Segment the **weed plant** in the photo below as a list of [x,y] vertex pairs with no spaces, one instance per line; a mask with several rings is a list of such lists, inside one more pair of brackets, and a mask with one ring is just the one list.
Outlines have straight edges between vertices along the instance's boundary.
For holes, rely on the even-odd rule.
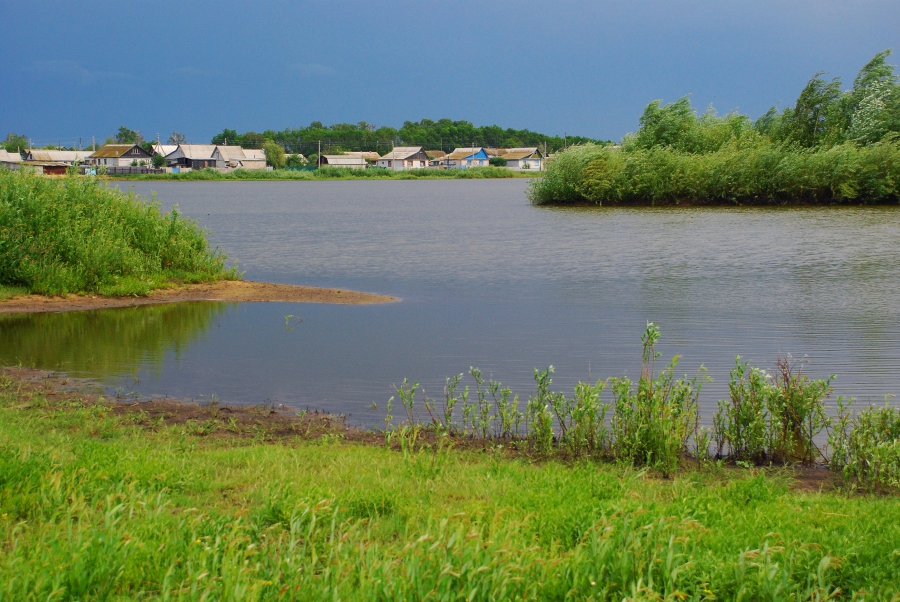
[[[553,365],[542,371],[534,369],[535,391],[520,412],[518,397],[496,380],[485,379],[480,369],[470,367],[469,374],[475,383],[460,390],[462,374],[446,380],[442,407],[422,393],[426,417],[419,416],[415,399],[420,383],[405,379],[397,391],[407,417],[396,426],[390,413],[394,397],[388,401],[386,424],[389,440],[409,444],[410,438],[424,443],[423,433],[430,431],[440,439],[460,440],[496,449],[507,447],[530,456],[619,461],[636,467],[649,468],[667,476],[675,473],[686,458],[701,462],[728,461],[742,466],[807,465],[825,463],[849,484],[872,488],[900,489],[900,410],[889,407],[865,410],[855,420],[847,409],[852,401],[837,398],[838,415],[830,415],[826,406],[833,378],[812,379],[802,373],[802,365],[788,357],[778,358],[774,375],[736,358],[729,385],[730,399],[720,401],[711,430],[700,426],[698,400],[701,389],[709,379],[703,366],[695,377],[675,377],[678,355],[657,374],[659,327],[649,322],[642,338],[642,370],[637,383],[623,376],[592,383],[577,383],[572,397],[551,390]],[[611,401],[601,399],[605,391],[611,391]],[[823,445],[826,432],[829,445]]]
[[238,278],[237,270],[225,268],[226,257],[217,250],[211,250],[203,232],[194,221],[181,217],[176,208],[163,216],[157,202],[145,203],[136,197],[105,186],[90,178],[47,178],[24,171],[0,170],[0,285],[21,287],[35,293],[54,295],[91,292],[107,296],[145,295],[151,290],[177,282],[193,283]]

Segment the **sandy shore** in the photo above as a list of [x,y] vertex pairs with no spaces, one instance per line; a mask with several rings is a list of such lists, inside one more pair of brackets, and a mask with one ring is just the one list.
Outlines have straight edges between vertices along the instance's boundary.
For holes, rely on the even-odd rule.
[[169,289],[156,290],[146,297],[111,298],[87,295],[70,295],[66,297],[47,297],[39,295],[27,295],[0,302],[0,313],[54,312],[137,306],[142,305],[188,301],[271,302],[319,303],[352,305],[381,303],[397,301],[395,297],[344,290],[248,281],[221,281],[216,283],[190,285]]

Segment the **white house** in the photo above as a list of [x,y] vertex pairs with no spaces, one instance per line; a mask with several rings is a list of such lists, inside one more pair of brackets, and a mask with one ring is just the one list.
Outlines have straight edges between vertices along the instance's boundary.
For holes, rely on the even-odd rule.
[[213,155],[216,149],[216,145],[184,144],[180,144],[175,151],[166,156],[168,166],[173,167],[185,167],[193,169],[201,169],[209,167],[225,166],[223,161],[222,165],[217,165],[217,161]]
[[364,169],[368,166],[366,161],[362,156],[342,155],[322,155],[319,160],[320,165],[356,169]]
[[135,144],[107,144],[90,155],[88,161],[93,165],[100,165],[114,167],[125,167],[130,166],[134,163],[140,164],[142,161],[149,166],[152,155],[141,147]]
[[252,170],[264,170],[266,167],[266,159],[264,151],[260,149],[245,149],[239,146],[232,146],[220,145],[215,147],[212,155],[216,162],[216,167],[238,168]]
[[501,157],[506,160],[506,167],[513,170],[541,170],[543,167],[543,155],[537,147],[532,147],[528,148],[514,148],[508,149],[506,153]]
[[32,149],[28,149],[25,153],[25,161],[48,162],[74,164],[80,164],[86,162],[92,154],[92,150],[82,150],[72,151],[66,150],[62,151],[58,150]]
[[426,168],[430,166],[430,161],[428,156],[421,146],[417,147],[396,147],[390,152],[379,158],[377,162],[377,166],[397,171]]
[[443,159],[447,167],[451,169],[460,169],[464,168],[489,166],[489,156],[483,147],[467,147],[465,148],[457,148]]
[[0,167],[3,167],[14,170],[19,168],[22,162],[22,158],[18,152],[9,152],[4,149],[0,149]]

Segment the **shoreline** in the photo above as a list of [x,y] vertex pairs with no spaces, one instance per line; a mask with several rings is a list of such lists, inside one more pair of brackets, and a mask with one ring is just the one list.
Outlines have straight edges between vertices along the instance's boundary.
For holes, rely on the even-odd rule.
[[145,305],[191,301],[258,302],[318,303],[348,305],[364,305],[400,301],[397,297],[348,290],[295,285],[276,284],[252,281],[236,280],[196,284],[153,290],[145,297],[105,297],[87,294],[81,295],[72,294],[65,297],[50,297],[32,294],[19,296],[0,302],[0,314],[57,312],[129,307]]

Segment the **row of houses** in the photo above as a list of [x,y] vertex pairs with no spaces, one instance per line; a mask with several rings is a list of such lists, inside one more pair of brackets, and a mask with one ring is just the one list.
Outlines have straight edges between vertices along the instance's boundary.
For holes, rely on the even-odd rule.
[[62,174],[72,165],[91,167],[120,168],[150,165],[155,155],[164,156],[166,168],[202,169],[208,167],[223,169],[241,169],[266,170],[266,159],[264,151],[257,149],[245,149],[239,146],[183,144],[179,145],[167,145],[157,144],[149,151],[136,144],[108,144],[97,150],[61,150],[27,149],[23,154],[0,151],[0,164],[12,169],[27,166],[46,174]]
[[426,150],[422,146],[396,147],[382,157],[372,152],[350,152],[339,155],[323,155],[320,159],[320,164],[325,165],[362,169],[370,165],[397,171],[428,168],[459,169],[488,166],[492,157],[502,157],[506,162],[506,167],[513,170],[543,170],[544,156],[537,147],[523,148],[495,149],[480,147],[457,148],[450,153]]
[[[239,146],[192,144],[166,145],[156,143],[150,151],[136,144],[108,144],[97,150],[60,150],[28,149],[22,154],[0,151],[0,164],[15,169],[21,166],[29,166],[40,172],[50,174],[63,174],[71,165],[81,165],[88,169],[99,167],[115,170],[137,166],[149,166],[156,155],[164,157],[166,168],[173,170],[214,168],[224,170],[236,169],[261,170],[266,169],[265,151],[258,149],[246,149]],[[428,168],[457,169],[488,166],[492,158],[500,157],[505,160],[507,168],[514,170],[541,170],[545,159],[538,147],[501,149],[478,147],[458,148],[449,153],[410,146],[394,148],[383,156],[371,151],[349,152],[337,155],[325,154],[318,159],[320,165],[358,169],[377,167],[397,171]]]

